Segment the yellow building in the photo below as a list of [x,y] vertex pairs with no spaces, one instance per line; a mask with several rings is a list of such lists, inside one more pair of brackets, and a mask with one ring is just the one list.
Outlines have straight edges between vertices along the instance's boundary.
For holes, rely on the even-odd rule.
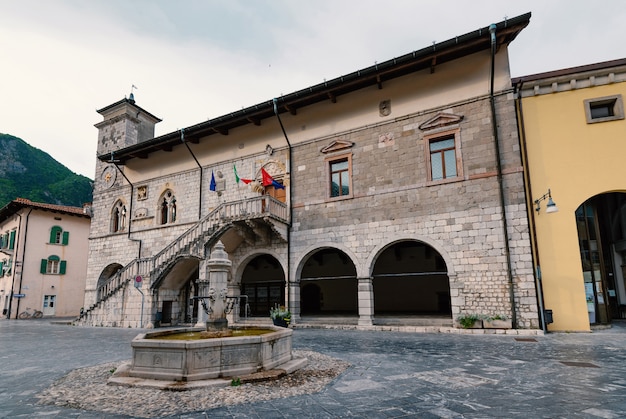
[[593,325],[608,324],[613,320],[624,317],[626,305],[625,275],[623,271],[626,266],[626,123],[624,117],[623,97],[626,93],[626,59],[595,64],[513,79],[517,95],[517,105],[522,150],[526,160],[526,190],[533,241],[533,257],[547,331],[589,331]]

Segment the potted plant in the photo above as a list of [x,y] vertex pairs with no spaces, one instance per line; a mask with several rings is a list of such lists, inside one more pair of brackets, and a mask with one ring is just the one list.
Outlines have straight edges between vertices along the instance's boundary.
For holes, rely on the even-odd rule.
[[483,321],[483,327],[493,329],[512,329],[512,323],[511,319],[508,319],[505,315],[501,315],[497,314],[497,315],[485,318]]
[[270,309],[270,316],[272,320],[274,325],[284,327],[288,327],[291,320],[291,313],[286,307],[277,305]]
[[457,317],[457,322],[461,327],[466,329],[475,328],[482,328],[482,320],[480,315],[474,314],[462,314]]

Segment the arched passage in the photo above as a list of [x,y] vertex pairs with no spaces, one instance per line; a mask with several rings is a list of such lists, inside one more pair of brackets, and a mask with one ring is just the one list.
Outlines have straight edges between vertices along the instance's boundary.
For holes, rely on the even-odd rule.
[[357,278],[355,265],[345,253],[337,249],[325,248],[316,251],[309,255],[304,263],[300,278],[300,293],[301,315],[358,315],[357,287]]
[[[282,266],[276,258],[268,254],[264,254],[255,257],[248,262],[243,272],[241,282],[241,294],[247,296],[249,310],[249,315],[253,317],[269,317],[270,308],[276,305],[286,305],[285,301],[285,275]],[[246,314],[242,311],[246,308],[242,306],[241,317]]]
[[198,300],[191,297],[197,296],[198,290],[197,282],[199,275],[199,268],[200,262],[197,258],[191,257],[180,257],[170,266],[162,276],[155,281],[153,288],[157,288],[158,292],[158,297],[155,302],[156,306],[154,309],[156,324],[167,325],[173,325],[183,323],[195,324],[197,320]]
[[373,268],[374,310],[375,315],[440,315],[451,316],[450,289],[447,268],[443,257],[431,246],[422,242],[410,240],[395,243],[386,248],[377,258]]
[[122,264],[117,263],[113,263],[106,266],[102,271],[98,279],[97,286],[96,285],[97,293],[97,300],[99,300],[103,297],[101,294],[102,288],[117,272],[123,268]]
[[624,281],[626,273],[626,193],[613,192],[594,196],[586,201],[577,208],[575,213],[583,275],[589,320],[590,324],[607,324],[613,319],[626,317],[626,287]]

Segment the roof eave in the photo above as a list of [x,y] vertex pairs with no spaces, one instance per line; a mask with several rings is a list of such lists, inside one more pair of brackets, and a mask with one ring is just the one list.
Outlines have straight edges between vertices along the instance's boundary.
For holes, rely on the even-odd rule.
[[[428,68],[433,69],[438,65],[481,51],[489,49],[491,45],[489,26],[474,31],[363,69],[277,98],[277,107],[279,114],[288,112],[295,114],[299,108],[327,100],[333,101],[340,96],[373,85],[381,85],[386,81]],[[269,100],[183,129],[185,141],[198,142],[201,137],[207,137],[215,134],[226,135],[231,129],[250,124],[259,125],[263,119],[275,117],[273,100]],[[113,152],[115,160],[122,164],[133,158],[147,158],[150,153],[161,150],[170,150],[175,145],[182,144],[183,137],[179,130]],[[531,12],[500,22],[496,24],[497,47],[510,44],[529,23]],[[112,152],[97,156],[102,161],[113,161]]]

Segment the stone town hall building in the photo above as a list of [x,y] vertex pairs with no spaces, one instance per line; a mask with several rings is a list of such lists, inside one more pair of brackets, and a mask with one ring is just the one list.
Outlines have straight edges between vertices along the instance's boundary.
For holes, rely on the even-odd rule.
[[215,290],[232,303],[229,322],[242,321],[244,317],[268,319],[270,307],[283,304],[293,311],[292,323],[340,321],[360,326],[383,324],[451,324],[461,314],[507,315],[517,328],[539,328],[522,170],[507,47],[530,21],[528,13],[289,94],[154,138],[154,126],[161,120],[139,106],[131,96],[99,110],[97,161],[84,314],[76,323],[130,328],[198,322],[198,290],[207,277],[209,251],[221,241],[232,263],[227,290]]

